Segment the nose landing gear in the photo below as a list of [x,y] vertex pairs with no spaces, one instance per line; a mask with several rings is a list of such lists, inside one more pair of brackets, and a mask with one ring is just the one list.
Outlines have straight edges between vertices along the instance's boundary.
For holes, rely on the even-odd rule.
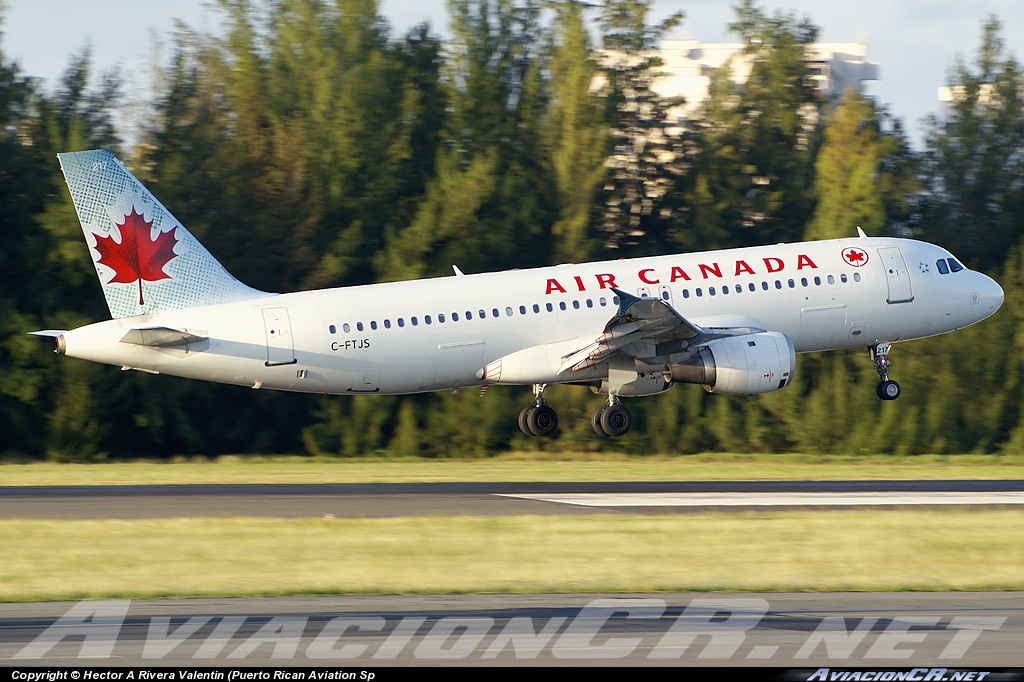
[[879,376],[880,380],[876,387],[876,393],[879,398],[883,400],[895,400],[901,395],[901,388],[897,382],[888,379],[888,368],[892,364],[888,361],[887,356],[891,348],[891,344],[887,342],[881,343],[869,348],[870,355],[875,365],[875,369]]

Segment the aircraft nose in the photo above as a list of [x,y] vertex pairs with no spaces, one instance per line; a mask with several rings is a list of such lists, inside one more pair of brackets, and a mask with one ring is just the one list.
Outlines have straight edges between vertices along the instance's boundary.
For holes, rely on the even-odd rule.
[[979,275],[979,282],[977,286],[977,291],[972,293],[972,303],[977,305],[988,315],[994,313],[1002,304],[1004,300],[1004,292],[1000,285],[994,280],[984,275]]

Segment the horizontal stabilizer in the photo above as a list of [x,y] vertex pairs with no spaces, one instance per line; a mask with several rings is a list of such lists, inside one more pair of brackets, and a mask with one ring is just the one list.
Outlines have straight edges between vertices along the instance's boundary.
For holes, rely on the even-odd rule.
[[184,346],[205,340],[209,337],[196,335],[183,330],[179,330],[166,327],[152,327],[148,328],[136,328],[129,330],[121,340],[122,343],[129,343],[159,348]]

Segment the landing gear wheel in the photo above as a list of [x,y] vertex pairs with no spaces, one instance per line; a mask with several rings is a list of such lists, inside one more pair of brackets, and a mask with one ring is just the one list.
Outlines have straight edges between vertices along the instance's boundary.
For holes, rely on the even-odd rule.
[[520,429],[525,435],[530,436],[534,435],[529,428],[528,423],[528,414],[531,409],[533,409],[533,405],[523,409],[520,413],[518,419],[518,425]]
[[898,398],[902,392],[898,382],[891,380],[880,381],[876,388],[876,392],[879,398],[883,400],[894,400]]
[[604,405],[593,413],[591,423],[593,430],[599,435],[603,437],[608,437],[609,435],[603,428],[601,425],[601,418],[608,406]]
[[532,435],[544,437],[552,435],[557,428],[558,424],[557,414],[553,409],[546,405],[530,407],[525,411],[526,415],[526,424]]
[[631,428],[632,422],[631,416],[628,410],[620,404],[606,406],[603,410],[600,419],[600,425],[606,434],[611,437],[617,437],[625,434]]

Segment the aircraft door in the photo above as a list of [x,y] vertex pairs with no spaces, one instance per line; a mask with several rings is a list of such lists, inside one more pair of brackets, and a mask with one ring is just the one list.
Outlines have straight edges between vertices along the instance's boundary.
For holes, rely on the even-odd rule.
[[898,247],[879,248],[879,254],[886,272],[888,291],[887,303],[891,304],[896,303],[909,302],[913,300],[912,285],[909,272],[902,254]]
[[266,367],[273,366],[295,364],[297,361],[294,354],[294,349],[290,322],[287,309],[283,308],[268,308],[262,310],[265,326],[267,353]]

